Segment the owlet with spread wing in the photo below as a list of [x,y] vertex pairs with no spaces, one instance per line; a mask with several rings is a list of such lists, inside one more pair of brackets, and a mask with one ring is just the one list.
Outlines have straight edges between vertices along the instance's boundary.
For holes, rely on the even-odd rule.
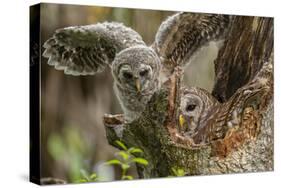
[[58,70],[63,70],[65,74],[76,75],[93,75],[103,71],[108,65],[112,70],[112,75],[114,79],[114,89],[124,112],[125,120],[129,122],[134,120],[142,113],[151,97],[160,87],[161,83],[160,74],[168,77],[176,65],[184,66],[201,47],[212,41],[223,39],[230,24],[230,16],[207,14],[177,13],[169,18],[161,24],[156,35],[154,43],[150,46],[146,45],[139,34],[135,31],[119,23],[101,23],[90,25],[69,27],[57,30],[53,36],[44,43],[45,50],[43,56],[49,58],[48,64],[53,66]]

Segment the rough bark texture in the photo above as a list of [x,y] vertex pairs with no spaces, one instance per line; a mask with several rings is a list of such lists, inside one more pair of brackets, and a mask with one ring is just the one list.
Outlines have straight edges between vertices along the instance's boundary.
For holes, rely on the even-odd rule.
[[[122,115],[105,115],[104,120],[108,143],[118,148],[114,141],[119,139],[129,147],[140,147],[144,152],[142,157],[149,161],[149,165],[145,166],[137,166],[138,171],[140,178],[165,177],[170,175],[174,175],[172,168],[180,168],[185,170],[186,175],[198,175],[231,173],[265,171],[273,170],[273,86],[270,84],[269,92],[264,99],[265,103],[265,110],[256,112],[261,120],[260,129],[257,136],[253,139],[245,138],[242,144],[238,140],[225,138],[212,143],[195,145],[177,135],[177,119],[178,95],[178,77],[175,73],[162,87],[160,91],[155,94],[140,118],[129,124],[123,124]],[[248,83],[257,73],[261,68],[265,61],[273,61],[270,57],[273,53],[273,18],[234,17],[232,27],[229,32],[229,35],[219,53],[217,60],[215,61],[216,83],[212,94],[221,102],[228,102],[228,99],[241,87]],[[217,151],[218,147],[217,143],[223,143],[227,142],[236,149],[223,156]],[[238,127],[243,138],[244,131],[244,127]],[[271,72],[269,80],[272,79],[273,72]]]
[[216,78],[215,85],[213,90],[213,94],[220,102],[224,102],[232,96],[236,90],[245,84],[254,77],[261,68],[263,63],[263,61],[267,61],[271,55],[273,51],[273,18],[255,17],[240,17],[236,16],[238,17],[234,17],[232,26],[229,33],[228,37],[219,53],[216,61],[215,62],[215,72]]

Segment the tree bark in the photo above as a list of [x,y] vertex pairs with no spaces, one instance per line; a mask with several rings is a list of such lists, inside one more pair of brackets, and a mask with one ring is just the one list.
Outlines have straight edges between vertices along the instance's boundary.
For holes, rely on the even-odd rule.
[[246,17],[238,16],[234,17],[232,26],[230,29],[228,37],[219,53],[217,58],[215,61],[215,72],[216,78],[215,85],[213,90],[213,94],[220,102],[224,102],[232,96],[236,90],[244,85],[255,76],[262,66],[263,62],[269,59],[273,51],[273,18],[257,17]]
[[[120,140],[129,147],[140,147],[144,152],[141,156],[149,161],[148,166],[137,166],[138,173],[141,178],[163,177],[174,175],[173,168],[180,168],[184,170],[187,175],[202,175],[245,172],[268,171],[273,169],[273,80],[273,71],[269,73],[268,79],[270,83],[267,89],[268,93],[261,99],[264,101],[264,108],[261,112],[258,108],[257,113],[260,117],[261,121],[260,129],[259,133],[255,139],[247,139],[240,145],[236,144],[235,149],[226,155],[221,156],[217,149],[217,143],[222,143],[226,138],[213,143],[203,144],[194,144],[190,141],[182,138],[178,136],[177,121],[177,112],[179,96],[179,77],[176,73],[172,75],[168,82],[163,85],[160,91],[156,93],[151,99],[141,117],[129,124],[123,123],[122,115],[105,115],[104,121],[108,143],[118,148],[114,140]],[[262,67],[265,61],[273,61],[273,18],[264,18],[235,16],[227,38],[217,57],[215,64],[216,82],[214,87],[213,94],[220,102],[226,103],[236,91],[254,78]],[[241,131],[243,135],[243,126]]]

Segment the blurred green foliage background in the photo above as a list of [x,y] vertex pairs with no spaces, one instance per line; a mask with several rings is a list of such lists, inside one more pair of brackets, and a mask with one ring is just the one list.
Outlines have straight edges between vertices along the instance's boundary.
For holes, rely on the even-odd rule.
[[[62,71],[58,71],[47,65],[47,59],[43,58],[41,60],[41,129],[41,173],[42,177],[53,177],[63,179],[69,182],[74,182],[81,178],[81,170],[90,173],[95,172],[106,181],[120,179],[121,175],[119,169],[112,166],[99,165],[113,158],[116,151],[113,147],[109,146],[105,137],[105,132],[102,121],[102,117],[104,113],[123,113],[113,92],[113,84],[110,70],[109,69],[102,73],[92,76],[83,76],[79,77],[64,75]],[[114,21],[121,22],[139,32],[146,44],[150,45],[153,41],[158,28],[163,20],[173,13],[164,11],[130,9],[89,6],[49,4],[42,4],[41,9],[41,46],[53,34],[56,29],[76,25],[94,24],[98,22],[109,21]],[[217,49],[216,44],[211,44],[211,47],[202,50],[191,65],[187,67],[184,79],[187,85],[193,85],[202,87],[211,90],[213,85],[214,75],[213,66],[210,62],[216,57]],[[137,177],[135,168],[130,168],[128,174]],[[204,62],[199,65],[196,61]]]

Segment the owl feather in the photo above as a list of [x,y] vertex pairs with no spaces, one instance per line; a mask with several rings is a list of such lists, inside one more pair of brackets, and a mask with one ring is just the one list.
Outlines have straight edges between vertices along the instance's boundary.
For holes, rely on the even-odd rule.
[[120,23],[113,23],[106,22],[91,25],[81,26],[74,26],[56,30],[54,35],[44,43],[45,50],[42,56],[49,58],[48,64],[53,66],[59,70],[64,70],[65,74],[78,75],[93,75],[104,70],[107,64],[110,66],[115,57],[116,54],[122,50],[137,45],[145,45],[140,35],[136,32]]
[[158,54],[162,57],[164,65],[167,68],[173,67],[176,65],[185,65],[199,49],[206,45],[211,41],[217,41],[224,38],[229,28],[231,21],[231,16],[227,15],[209,14],[204,14],[186,13],[182,12],[171,16],[165,21],[161,25],[156,35],[156,38],[153,46]]

